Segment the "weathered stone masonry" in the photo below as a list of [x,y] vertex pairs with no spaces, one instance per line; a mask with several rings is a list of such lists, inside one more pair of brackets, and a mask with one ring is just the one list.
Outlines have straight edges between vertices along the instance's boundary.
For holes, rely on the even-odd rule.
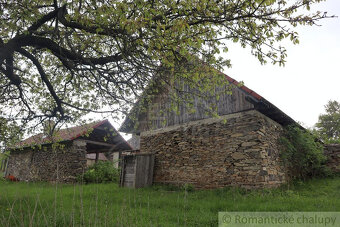
[[15,150],[11,152],[8,166],[7,173],[17,177],[23,181],[54,181],[58,180],[60,182],[73,182],[76,180],[76,176],[82,173],[86,167],[86,142],[79,140],[75,140],[70,142],[64,143],[65,147],[61,149],[52,150],[51,145],[44,145],[39,149],[26,148],[22,150]]
[[186,124],[179,125],[142,133],[141,136],[140,146],[141,152],[151,152],[155,154],[154,183],[161,183],[180,184],[189,183],[198,188],[218,188],[228,186],[238,186],[250,188],[274,187],[286,182],[285,173],[283,166],[279,159],[279,150],[277,141],[283,128],[278,124],[255,110],[226,115],[219,118],[213,118],[190,122]]

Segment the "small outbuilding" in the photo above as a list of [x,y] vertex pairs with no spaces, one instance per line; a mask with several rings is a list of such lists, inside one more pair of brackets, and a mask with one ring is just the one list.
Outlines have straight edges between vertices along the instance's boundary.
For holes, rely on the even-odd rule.
[[10,175],[22,181],[47,181],[74,182],[78,175],[82,174],[86,169],[88,165],[100,160],[112,161],[118,164],[119,155],[122,151],[131,150],[130,146],[125,140],[111,124],[108,119],[88,124],[60,130],[54,133],[52,137],[42,133],[31,137],[19,143],[15,148],[11,150],[5,175]]

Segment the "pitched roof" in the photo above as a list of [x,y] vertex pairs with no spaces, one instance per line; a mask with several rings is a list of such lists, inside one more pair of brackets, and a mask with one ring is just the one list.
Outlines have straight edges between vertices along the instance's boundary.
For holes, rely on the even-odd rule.
[[[299,124],[290,117],[277,107],[271,103],[263,97],[254,91],[243,85],[239,88],[249,96],[245,99],[250,102],[254,105],[255,109],[280,124],[284,126],[292,124],[295,124],[302,128]],[[231,83],[235,85],[239,85],[239,82],[225,74],[224,74],[227,80]]]
[[93,122],[91,123],[79,126],[71,127],[72,128],[61,129],[55,132],[55,134],[52,138],[48,136],[47,136],[43,133],[38,134],[28,138],[18,143],[15,147],[17,148],[30,146],[47,144],[55,142],[71,141],[87,134],[93,130],[94,129],[106,123],[110,124],[108,120],[106,118],[105,120]]
[[[240,83],[238,81],[225,74],[221,72],[218,72],[224,75],[230,84],[232,84],[236,86],[240,89],[247,95],[246,100],[253,104],[255,109],[257,110],[266,116],[284,126],[291,124],[295,124],[299,126],[299,127],[303,127],[297,123],[290,117],[274,105],[260,95],[254,91],[243,85],[239,87]],[[126,132],[130,132],[128,129],[132,123],[132,120],[127,116],[120,128],[119,131]],[[139,103],[139,101],[137,101],[133,107],[132,111]]]
[[[252,90],[247,87],[248,86],[242,85],[240,88],[245,92],[254,97],[255,99],[260,100],[262,99],[262,95],[261,97],[259,94]],[[229,83],[233,84],[237,86],[240,84],[239,82],[232,78],[227,75],[224,74],[226,78],[229,82]]]

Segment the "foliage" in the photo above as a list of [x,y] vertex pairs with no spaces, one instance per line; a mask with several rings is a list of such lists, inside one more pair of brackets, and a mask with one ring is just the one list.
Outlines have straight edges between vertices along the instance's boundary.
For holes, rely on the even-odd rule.
[[118,169],[114,167],[113,163],[108,161],[98,161],[98,162],[90,166],[86,172],[81,176],[80,175],[79,181],[87,183],[102,183],[113,182],[118,183],[119,181],[120,173]]
[[7,160],[9,156],[9,152],[0,152],[0,180],[1,180],[3,176],[3,172],[5,171],[7,163]]
[[316,123],[316,132],[318,133],[325,143],[340,143],[340,103],[334,100],[334,101],[330,100],[325,106],[325,110],[326,112],[325,114],[321,114],[319,117],[318,123]]
[[0,178],[2,178],[4,170],[5,170],[6,166],[6,160],[9,156],[10,155],[9,150],[9,148],[16,146],[15,145],[20,139],[22,135],[22,132],[19,127],[15,121],[9,121],[9,120],[2,117],[1,116],[2,111],[0,109]]
[[325,164],[326,160],[327,160],[323,152],[323,147],[310,132],[302,129],[296,126],[290,125],[285,130],[285,134],[280,139],[283,149],[281,153],[281,157],[285,165],[288,169],[288,173],[292,179],[304,179],[319,176],[329,175],[331,173],[328,169]]
[[[156,75],[172,74],[185,81],[193,87],[200,87],[203,93],[211,91],[212,86],[222,80],[219,72],[207,79],[207,70],[193,63],[199,58],[204,64],[220,70],[225,66],[230,66],[230,60],[217,57],[220,51],[229,51],[225,41],[232,41],[244,47],[250,47],[252,53],[262,63],[269,61],[273,63],[284,64],[287,52],[280,42],[287,38],[295,44],[299,42],[297,33],[294,28],[298,25],[313,25],[320,19],[329,17],[323,12],[308,12],[311,6],[323,0],[254,0],[233,0],[229,1],[205,0],[198,1],[186,0],[177,1],[169,0],[156,0],[152,1],[138,0],[96,0],[49,0],[45,1],[35,0],[12,1],[0,0],[0,109],[5,109],[4,118],[9,119],[20,119],[24,122],[31,121],[38,123],[47,119],[54,119],[56,123],[62,121],[71,122],[90,112],[113,113],[115,118],[119,112],[126,113],[133,102]],[[170,85],[174,82],[163,76],[160,83]],[[178,67],[179,62],[184,63],[185,67]]]
[[22,135],[22,132],[19,127],[15,121],[9,121],[8,119],[1,117],[1,115],[2,111],[0,109],[0,153],[2,153],[3,152],[9,148],[14,146],[20,139]]
[[119,187],[117,184],[61,185],[42,184],[18,182],[0,182],[1,193],[0,198],[0,226],[138,226],[218,226],[217,215],[219,211],[265,211],[269,212],[290,211],[294,212],[299,211],[324,212],[340,210],[340,177],[331,179],[327,178],[311,180],[297,184],[291,184],[288,191],[286,186],[277,189],[241,190],[237,188],[232,188],[209,190],[199,190],[189,193],[182,191],[175,191],[159,190],[159,187],[132,189]]
[[195,189],[193,185],[191,184],[184,184],[182,187],[183,190],[187,192],[193,192]]

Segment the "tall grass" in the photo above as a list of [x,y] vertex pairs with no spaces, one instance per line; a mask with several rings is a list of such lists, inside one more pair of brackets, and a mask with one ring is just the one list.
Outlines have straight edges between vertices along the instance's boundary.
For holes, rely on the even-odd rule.
[[120,188],[115,184],[104,184],[74,185],[39,183],[24,183],[0,182],[0,226],[218,226],[217,216],[219,211],[340,211],[340,176],[332,179],[316,179],[302,183],[296,183],[288,188],[284,187],[277,189],[248,191],[235,188],[228,188],[212,190],[203,190],[191,192],[181,190],[169,191],[169,187],[155,186],[149,188],[137,189]]

